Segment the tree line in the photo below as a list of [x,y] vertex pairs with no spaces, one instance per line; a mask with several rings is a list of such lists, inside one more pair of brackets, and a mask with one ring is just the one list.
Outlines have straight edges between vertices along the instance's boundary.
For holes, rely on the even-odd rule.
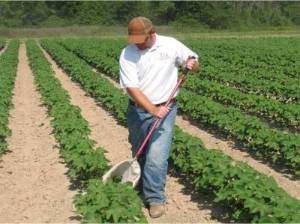
[[213,1],[132,1],[101,1],[97,2],[93,1],[41,1],[37,2],[23,1],[14,2],[0,2],[0,27],[52,27],[76,25],[126,25],[132,17],[141,15],[150,18],[157,25],[200,27],[211,29],[240,29],[246,27],[265,27],[288,26],[300,25],[300,2],[292,2],[288,1],[282,2],[274,1],[264,1],[260,2],[252,1],[234,1],[230,2],[224,1],[217,2]]

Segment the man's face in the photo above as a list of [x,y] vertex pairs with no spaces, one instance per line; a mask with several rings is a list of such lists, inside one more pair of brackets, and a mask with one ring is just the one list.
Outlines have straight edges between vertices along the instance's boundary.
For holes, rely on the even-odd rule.
[[136,45],[140,50],[144,50],[148,48],[152,47],[152,42],[153,42],[152,38],[153,38],[151,34],[149,34],[143,43],[139,44],[136,44]]

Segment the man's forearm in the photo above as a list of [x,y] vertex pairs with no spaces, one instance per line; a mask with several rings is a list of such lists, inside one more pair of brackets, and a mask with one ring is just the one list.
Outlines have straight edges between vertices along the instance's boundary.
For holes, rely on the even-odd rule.
[[139,106],[143,108],[148,112],[151,114],[153,114],[156,107],[156,106],[152,104],[150,100],[137,88],[127,88],[127,91],[133,99]]
[[170,110],[170,107],[168,106],[157,106],[153,104],[152,103],[138,88],[127,88],[127,90],[128,94],[132,97],[137,104],[144,109],[149,113],[154,116],[158,118],[162,118],[165,117]]

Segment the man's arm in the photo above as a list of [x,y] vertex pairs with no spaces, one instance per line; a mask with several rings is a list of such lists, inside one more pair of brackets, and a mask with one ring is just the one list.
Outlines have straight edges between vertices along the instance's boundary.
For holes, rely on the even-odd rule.
[[170,109],[169,107],[161,106],[156,106],[153,104],[151,102],[140,90],[141,89],[137,88],[129,87],[131,88],[126,88],[127,91],[134,100],[139,106],[143,108],[149,113],[154,116],[161,118],[162,118],[168,113]]

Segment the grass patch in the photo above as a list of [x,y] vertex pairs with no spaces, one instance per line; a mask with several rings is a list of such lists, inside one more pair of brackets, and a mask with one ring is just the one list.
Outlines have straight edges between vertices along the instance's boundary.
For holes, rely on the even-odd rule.
[[[109,37],[107,38],[116,37],[122,37],[126,38],[127,34],[127,26],[71,26],[67,27],[43,28],[0,28],[0,36],[8,38],[32,38],[55,37]],[[187,27],[160,26],[156,26],[156,27],[157,32],[164,35],[171,35],[180,39],[187,38],[230,38],[234,37],[247,38],[259,37],[272,36],[300,36],[300,27],[261,28],[254,31],[248,30],[243,31],[221,30],[211,30],[203,28]]]

